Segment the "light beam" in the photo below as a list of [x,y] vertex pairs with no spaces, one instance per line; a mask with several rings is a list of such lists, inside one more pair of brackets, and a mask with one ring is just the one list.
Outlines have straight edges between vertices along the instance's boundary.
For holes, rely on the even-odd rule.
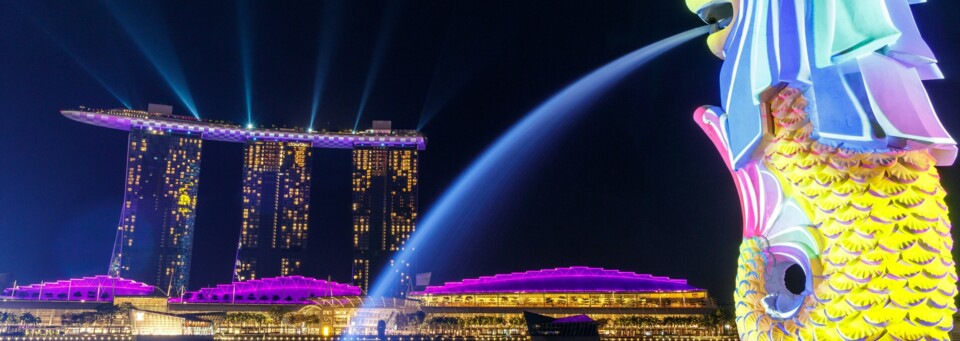
[[133,2],[119,1],[106,1],[106,6],[114,17],[186,107],[194,117],[199,118],[198,112],[184,75],[174,46],[167,34],[163,18],[158,15],[161,11],[153,9],[132,8]]
[[325,84],[332,60],[339,41],[338,35],[342,20],[343,14],[344,1],[340,0],[331,0],[324,3],[321,31],[320,44],[316,61],[315,78],[313,96],[308,131],[312,132],[317,114],[322,100]]
[[49,29],[35,17],[24,9],[20,11],[47,37],[53,42],[91,77],[127,109],[133,108],[128,98],[123,96],[91,67],[86,63],[65,43],[60,39]]
[[246,114],[248,127],[252,125],[252,70],[253,58],[250,14],[250,8],[253,4],[248,1],[240,1],[237,5],[237,19],[239,36],[241,61],[244,86],[244,93]]
[[376,82],[382,66],[389,40],[399,13],[398,5],[399,1],[388,1],[382,17],[379,30],[372,57],[371,63],[368,70],[362,95],[353,131],[357,131],[359,123]]

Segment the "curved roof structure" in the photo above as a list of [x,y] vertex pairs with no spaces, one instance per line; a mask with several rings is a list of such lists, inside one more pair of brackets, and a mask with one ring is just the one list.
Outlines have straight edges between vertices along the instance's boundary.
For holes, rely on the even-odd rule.
[[2,298],[18,300],[67,301],[86,301],[111,302],[115,296],[150,296],[158,289],[149,285],[131,280],[103,275],[91,277],[86,277],[14,287],[3,291]]
[[300,276],[281,277],[250,280],[228,284],[224,284],[185,293],[182,298],[172,298],[170,302],[179,303],[206,303],[229,304],[312,304],[311,298],[339,296],[356,296],[361,294],[360,288],[355,286]]
[[120,130],[129,131],[133,129],[150,129],[197,135],[206,140],[230,142],[242,142],[259,139],[273,141],[310,143],[314,148],[332,148],[349,149],[357,147],[415,147],[419,150],[426,149],[426,138],[417,131],[395,130],[388,132],[363,132],[351,133],[312,132],[276,129],[249,129],[233,124],[207,121],[185,116],[167,115],[127,109],[97,110],[85,108],[80,110],[61,110],[63,116],[82,123]]
[[650,292],[673,291],[701,291],[701,289],[688,285],[686,280],[663,277],[657,277],[647,274],[640,274],[600,268],[580,267],[567,267],[496,275],[464,280],[460,282],[449,282],[439,286],[431,286],[420,292],[410,293],[414,295],[433,294],[440,295],[455,294],[504,293],[531,292],[558,292],[581,293],[599,292],[603,293],[616,292]]

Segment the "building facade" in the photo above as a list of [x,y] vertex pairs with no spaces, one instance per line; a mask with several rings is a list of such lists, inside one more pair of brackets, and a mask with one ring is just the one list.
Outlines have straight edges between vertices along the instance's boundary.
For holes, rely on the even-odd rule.
[[367,290],[376,274],[387,266],[395,266],[400,276],[393,293],[401,293],[410,287],[413,261],[395,265],[389,262],[395,252],[405,249],[406,242],[417,226],[418,152],[426,149],[426,139],[420,132],[412,130],[391,130],[389,121],[374,121],[373,129],[362,131],[317,132],[306,129],[267,129],[173,114],[171,107],[151,104],[147,110],[81,108],[61,111],[64,117],[86,124],[129,132],[124,203],[107,275],[133,279],[157,286],[170,296],[180,296],[188,286],[199,175],[202,140],[244,144],[242,223],[234,265],[234,281],[301,274],[308,234],[311,148],[349,149],[353,151],[352,203],[354,239],[353,282]]
[[731,333],[723,328],[726,322],[711,318],[717,311],[717,306],[706,290],[689,285],[685,280],[608,269],[584,267],[568,267],[487,276],[428,287],[422,291],[409,293],[408,299],[419,303],[419,310],[427,315],[419,332],[477,336],[525,334],[524,311],[559,318],[585,314],[597,322],[602,335],[610,337],[643,337],[657,335],[722,337]]
[[241,232],[234,273],[236,282],[252,279],[300,274],[307,245],[311,171],[311,150],[309,144],[294,142],[274,142],[251,140],[244,145],[244,167]]
[[89,277],[21,286],[5,290],[0,301],[0,312],[39,317],[42,322],[17,327],[67,334],[162,334],[185,335],[194,334],[296,336],[375,336],[383,323],[390,336],[465,337],[508,340],[525,338],[527,331],[524,311],[557,318],[584,315],[596,322],[602,336],[624,337],[636,340],[737,340],[732,315],[722,316],[707,291],[690,285],[684,280],[600,268],[570,267],[503,274],[463,280],[409,292],[407,298],[364,296],[358,286],[299,276],[256,279],[219,285],[186,292],[177,297],[168,297],[151,286],[134,281],[106,276]]
[[110,276],[129,278],[153,285],[170,294],[181,292],[188,286],[189,281],[197,195],[199,180],[202,140],[197,136],[149,128],[130,130],[128,146],[124,201],[109,268]]
[[419,152],[413,148],[364,147],[353,149],[353,176],[352,183],[353,199],[352,203],[354,238],[353,283],[361,288],[366,292],[373,283],[374,277],[388,267],[395,269],[399,274],[397,282],[391,285],[389,294],[402,296],[409,289],[415,268],[411,261],[404,261],[404,264],[392,264],[392,257],[398,251],[404,250],[407,240],[416,229],[418,217],[418,192]]

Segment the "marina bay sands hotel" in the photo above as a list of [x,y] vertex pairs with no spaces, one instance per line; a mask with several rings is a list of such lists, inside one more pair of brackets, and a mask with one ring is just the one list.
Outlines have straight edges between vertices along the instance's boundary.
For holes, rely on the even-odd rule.
[[419,152],[426,148],[426,138],[418,131],[392,130],[388,121],[374,121],[373,129],[362,132],[329,133],[286,129],[259,129],[174,115],[171,107],[151,104],[146,111],[121,109],[99,110],[85,108],[60,111],[68,119],[96,126],[128,131],[124,199],[109,267],[109,275],[152,284],[174,297],[188,289],[189,283],[203,140],[243,143],[242,222],[234,271],[234,281],[301,274],[309,230],[309,219],[312,148],[352,149],[353,275],[353,283],[366,291],[374,278],[386,267],[392,267],[402,273],[394,291],[401,292],[410,282],[410,264],[391,264],[392,254],[403,249],[407,239],[416,228],[418,216],[418,194]]

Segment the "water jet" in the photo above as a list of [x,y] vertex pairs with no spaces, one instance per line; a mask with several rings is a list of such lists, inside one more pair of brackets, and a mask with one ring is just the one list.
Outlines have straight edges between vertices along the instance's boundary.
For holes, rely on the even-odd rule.
[[[423,217],[417,229],[406,243],[404,248],[394,255],[392,264],[406,264],[415,251],[432,242],[431,238],[441,226],[457,226],[459,222],[479,218],[486,210],[491,209],[501,191],[519,180],[521,172],[530,166],[526,160],[548,148],[555,140],[572,126],[596,102],[615,85],[654,58],[684,43],[709,32],[710,26],[703,26],[675,35],[632,52],[601,67],[570,84],[535,108],[503,134],[466,168]],[[382,297],[395,285],[397,272],[389,267],[382,270],[368,293],[371,297]]]

